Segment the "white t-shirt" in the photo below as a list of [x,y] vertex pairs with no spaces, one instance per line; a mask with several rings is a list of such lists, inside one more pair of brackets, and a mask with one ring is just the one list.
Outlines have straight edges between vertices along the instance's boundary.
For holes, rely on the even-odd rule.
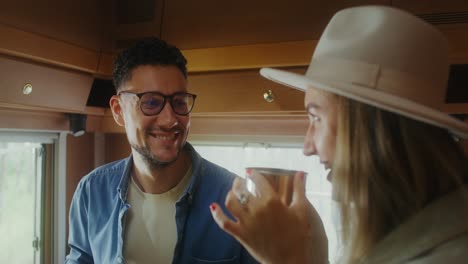
[[183,179],[173,189],[161,194],[149,194],[142,191],[134,181],[133,176],[129,185],[128,198],[128,203],[132,206],[127,212],[124,239],[124,247],[123,252],[127,264],[162,263],[172,263],[175,247],[177,240],[177,229],[175,220],[176,210],[175,204],[180,198],[190,183],[192,172],[191,166]]

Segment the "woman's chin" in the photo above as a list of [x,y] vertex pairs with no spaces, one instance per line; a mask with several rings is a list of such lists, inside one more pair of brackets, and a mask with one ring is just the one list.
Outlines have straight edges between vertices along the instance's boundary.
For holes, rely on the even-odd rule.
[[[337,189],[332,185],[334,184],[332,184],[331,197],[333,201],[338,202],[339,202],[338,199]],[[329,182],[332,183],[332,178],[333,180],[332,171],[330,168],[327,172],[327,176],[326,177]]]
[[332,180],[332,175],[331,170],[330,168],[327,172],[326,180],[327,179],[331,184]]

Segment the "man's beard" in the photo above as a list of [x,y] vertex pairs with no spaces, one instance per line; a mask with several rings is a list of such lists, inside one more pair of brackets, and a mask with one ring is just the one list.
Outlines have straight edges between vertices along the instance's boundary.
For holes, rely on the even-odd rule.
[[176,156],[173,160],[169,161],[162,161],[158,160],[156,156],[152,153],[149,147],[140,147],[134,144],[131,144],[131,147],[137,151],[143,158],[144,161],[151,170],[155,170],[159,169],[164,168],[175,162],[178,158],[180,151],[180,149]]

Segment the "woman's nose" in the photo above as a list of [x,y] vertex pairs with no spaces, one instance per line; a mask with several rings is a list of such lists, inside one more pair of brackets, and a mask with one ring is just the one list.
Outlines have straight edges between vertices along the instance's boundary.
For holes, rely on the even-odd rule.
[[303,150],[304,155],[307,156],[315,155],[316,153],[316,149],[314,141],[314,129],[312,125],[309,125],[304,141],[304,145]]

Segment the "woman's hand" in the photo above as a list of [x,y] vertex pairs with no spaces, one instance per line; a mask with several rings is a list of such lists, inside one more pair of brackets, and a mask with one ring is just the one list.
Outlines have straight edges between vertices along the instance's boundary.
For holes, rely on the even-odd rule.
[[[322,222],[315,209],[306,198],[305,190],[304,173],[300,172],[294,176],[294,186],[292,202],[288,205],[281,201],[277,193],[262,175],[254,173],[249,176],[256,186],[257,195],[248,195],[246,200],[239,197],[245,196],[247,192],[244,179],[238,178],[234,181],[233,186],[226,198],[226,207],[234,217],[236,222],[226,216],[219,205],[214,202],[210,207],[214,219],[221,228],[233,236],[260,262],[265,264],[282,263],[315,263],[319,264],[328,263],[328,242]],[[245,200],[242,204],[239,200]]]

